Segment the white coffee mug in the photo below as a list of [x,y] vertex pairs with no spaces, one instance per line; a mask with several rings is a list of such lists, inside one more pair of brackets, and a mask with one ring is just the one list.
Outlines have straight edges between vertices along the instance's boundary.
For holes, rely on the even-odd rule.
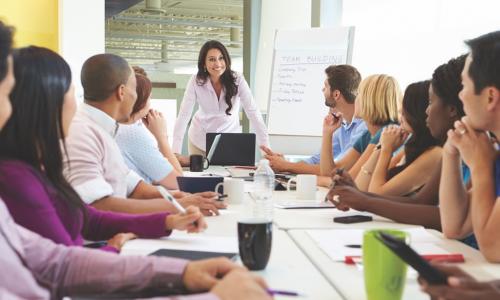
[[245,184],[243,179],[230,178],[226,177],[223,182],[218,183],[215,187],[215,192],[218,192],[219,187],[222,185],[224,189],[224,194],[227,195],[226,201],[231,204],[238,204],[242,203],[244,196],[244,188]]
[[293,178],[290,179],[287,184],[287,190],[290,191],[290,186],[292,182],[296,182],[296,186],[297,196],[298,199],[307,200],[316,200],[317,179],[317,175],[307,174],[300,174]]

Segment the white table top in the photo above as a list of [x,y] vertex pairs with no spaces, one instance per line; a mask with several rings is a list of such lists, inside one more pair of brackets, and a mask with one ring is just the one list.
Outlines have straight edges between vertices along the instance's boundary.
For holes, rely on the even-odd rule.
[[[320,271],[345,299],[366,299],[364,284],[363,271],[357,266],[334,261],[322,250],[317,245],[310,237],[305,230],[289,230],[288,233],[296,243],[306,254]],[[462,253],[465,258],[465,263],[458,265],[475,276],[479,279],[486,280],[500,277],[500,266],[488,264],[482,256],[480,252],[458,241],[443,239],[441,233],[435,231],[428,231],[442,238],[436,245],[452,253]],[[409,272],[403,297],[403,299],[429,299],[428,295],[421,292],[417,282],[415,272]]]
[[[415,225],[397,224],[390,220],[370,213],[353,210],[345,212],[332,208],[298,209],[277,209],[274,210],[274,222],[279,228],[284,230],[295,229],[304,229],[355,228],[393,228],[397,225],[397,228],[407,228],[416,227]],[[373,217],[373,221],[364,223],[346,224],[332,222],[334,217],[345,216],[351,215],[365,215]],[[273,201],[296,200],[295,192],[280,191],[275,191],[273,195]],[[328,189],[323,188],[319,188],[316,197],[316,201],[323,201]]]
[[[299,292],[307,297],[299,299],[342,299],[333,287],[318,270],[300,249],[295,244],[285,231],[280,230],[275,227],[273,233],[272,251],[269,263],[265,270],[256,272],[255,273],[263,277],[271,288]],[[233,208],[221,211],[221,215],[217,217],[207,217],[208,229],[199,236],[205,238],[216,237],[234,237],[235,241],[234,244],[237,245],[237,221],[240,215],[239,211],[243,206],[234,206]],[[175,244],[175,237],[185,237],[187,234],[183,232],[174,232],[170,238],[155,240],[150,240],[140,239],[129,242],[124,246],[121,253],[124,255],[146,255],[159,249],[166,248],[170,245]],[[282,297],[276,296],[275,299],[291,299],[288,297]]]
[[[273,247],[269,264],[265,270],[256,273],[264,277],[270,286],[275,289],[291,290],[305,294],[307,299],[365,299],[363,272],[356,266],[334,261],[308,236],[306,229],[350,229],[355,228],[362,229],[385,228],[402,229],[418,227],[414,225],[399,224],[392,221],[369,213],[354,211],[344,212],[333,209],[274,209]],[[478,250],[473,249],[458,241],[444,239],[439,232],[431,231],[441,239],[437,246],[454,253],[462,253],[467,261],[460,266],[481,281],[500,277],[500,265],[488,264]],[[200,234],[201,240],[223,238],[231,240],[228,247],[237,247],[237,222],[248,207],[243,204],[229,206],[227,210],[221,210],[221,216],[207,218],[208,228],[204,233]],[[135,240],[126,244],[122,250],[123,255],[146,255],[158,249],[167,247],[172,243],[176,236],[185,237],[187,233],[175,232],[170,238],[158,240]],[[409,272],[409,278],[405,287],[404,299],[428,299],[428,296],[421,292],[416,281],[416,272]],[[347,216],[356,214],[369,215],[373,217],[373,222],[350,224],[333,223],[333,218],[337,216]],[[273,197],[274,201],[291,200],[296,199],[296,192],[274,192]],[[201,174],[216,173],[222,175],[228,170],[223,167],[212,167]],[[326,188],[318,188],[317,201],[321,201],[327,192]],[[247,193],[244,201],[251,201]],[[242,173],[250,171],[242,169]],[[248,186],[246,190],[252,188]]]

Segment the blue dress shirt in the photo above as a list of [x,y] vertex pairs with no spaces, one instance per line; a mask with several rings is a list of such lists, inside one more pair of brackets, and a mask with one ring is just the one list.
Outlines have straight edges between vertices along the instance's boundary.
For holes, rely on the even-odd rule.
[[[337,129],[333,135],[332,144],[332,152],[335,160],[341,159],[353,145],[355,141],[363,135],[367,130],[366,124],[362,119],[358,118],[353,118],[350,124],[343,122],[341,127]],[[309,164],[320,164],[320,153],[318,153],[303,161]]]

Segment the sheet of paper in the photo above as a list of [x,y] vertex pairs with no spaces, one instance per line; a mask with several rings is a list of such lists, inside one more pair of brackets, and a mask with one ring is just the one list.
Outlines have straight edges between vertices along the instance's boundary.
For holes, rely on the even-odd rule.
[[[345,256],[362,256],[362,251],[360,245],[362,244],[364,229],[333,229],[329,230],[308,230],[307,233],[311,238],[320,248],[326,254],[334,261],[344,261]],[[420,254],[448,254],[449,252],[441,248],[435,244],[439,239],[425,230],[424,228],[413,228],[402,230],[410,233],[410,243],[415,250]]]
[[125,244],[127,251],[146,251],[149,253],[153,252],[159,249],[170,249],[191,250],[226,253],[238,253],[238,242],[237,237],[215,236],[211,236],[200,234],[187,234],[174,232],[172,236],[156,240],[140,239],[130,241]]
[[283,201],[278,201],[274,203],[275,208],[289,209],[310,208],[334,208],[335,206],[330,202],[319,201],[313,200],[287,200]]
[[256,171],[252,169],[239,168],[235,167],[226,167],[226,169],[232,177],[249,177],[251,172],[252,174]]

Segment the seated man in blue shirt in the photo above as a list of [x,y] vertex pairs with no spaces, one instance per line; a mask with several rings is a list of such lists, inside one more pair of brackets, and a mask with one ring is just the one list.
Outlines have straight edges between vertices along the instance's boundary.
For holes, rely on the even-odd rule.
[[[335,159],[340,159],[353,144],[367,129],[365,124],[362,119],[354,118],[354,104],[359,84],[361,80],[361,76],[357,69],[349,65],[331,65],[325,69],[326,77],[322,91],[325,98],[325,105],[330,107],[330,113],[343,119],[342,126],[333,133],[332,146],[332,150],[335,155]],[[316,154],[305,160],[300,162],[290,162],[285,159],[282,154],[274,153],[271,149],[264,147],[260,148],[266,153],[265,157],[270,161],[271,166],[275,172],[290,172],[298,174],[320,174],[320,153]]]

